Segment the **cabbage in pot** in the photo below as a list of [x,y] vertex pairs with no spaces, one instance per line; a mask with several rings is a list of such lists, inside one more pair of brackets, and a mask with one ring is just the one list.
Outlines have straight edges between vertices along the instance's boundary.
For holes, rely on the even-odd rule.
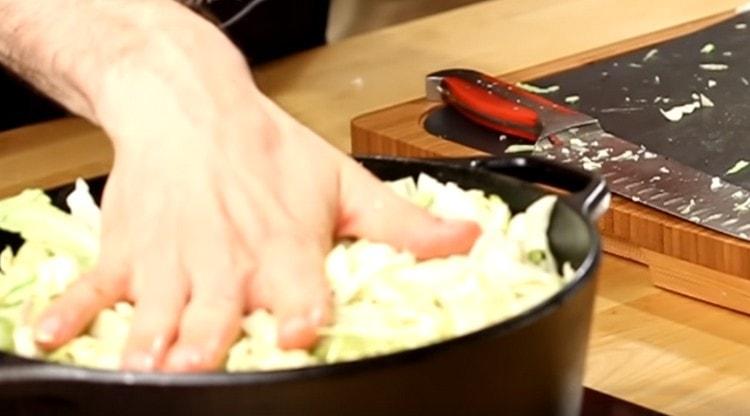
[[[242,335],[230,349],[225,365],[227,371],[250,371],[297,367],[352,360],[414,348],[471,332],[516,315],[542,302],[561,289],[574,276],[570,265],[564,264],[562,277],[548,245],[547,228],[556,200],[554,196],[542,197],[522,212],[514,215],[499,197],[476,190],[463,190],[453,183],[442,184],[428,175],[420,175],[417,180],[406,178],[388,184],[397,194],[440,216],[478,221],[483,232],[469,254],[419,261],[411,253],[397,250],[387,245],[363,240],[338,242],[327,256],[325,270],[334,294],[334,319],[331,325],[321,329],[321,341],[311,350],[280,350],[276,341],[277,320],[266,310],[257,310],[243,320]],[[16,196],[0,201],[0,229],[20,234],[26,242],[14,253],[8,246],[0,253],[0,350],[23,356],[90,367],[117,369],[133,315],[133,306],[122,301],[102,311],[84,333],[56,351],[43,352],[33,342],[32,324],[44,308],[72,282],[96,263],[99,247],[100,212],[84,181],[77,180],[75,191],[66,199],[71,213],[56,208],[42,190],[27,190]]]

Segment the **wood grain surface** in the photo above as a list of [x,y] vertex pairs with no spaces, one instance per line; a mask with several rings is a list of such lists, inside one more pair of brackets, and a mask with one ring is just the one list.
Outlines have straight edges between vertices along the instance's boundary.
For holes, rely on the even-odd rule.
[[[750,244],[615,196],[612,201],[611,208],[600,221],[599,227],[603,235],[614,241],[620,240],[623,244],[607,245],[605,250],[651,266],[654,271],[654,283],[662,287],[750,314]],[[425,157],[459,157],[481,153],[476,150],[431,135],[422,127],[423,119],[437,104],[420,99],[361,116],[352,121],[352,153],[357,154],[392,154]],[[553,62],[549,62],[501,76],[505,80],[512,82],[531,79],[557,72],[696,31],[734,15],[733,11],[718,14],[702,19],[581,53]],[[689,263],[712,273],[686,273],[683,268]],[[626,245],[633,246],[623,251]]]
[[[422,96],[422,77],[431,70],[451,66],[468,66],[499,74],[523,70],[732,9],[743,1],[667,0],[495,0],[482,3],[350,39],[255,69],[259,85],[294,115],[343,150],[349,150],[349,122],[355,115]],[[596,389],[674,415],[750,415],[750,318],[653,287],[649,268],[608,254],[601,269],[585,384]],[[101,132],[83,121],[70,119],[0,134],[0,194],[6,195],[27,186],[61,184],[81,175],[88,176],[106,172],[112,161],[111,149]],[[634,249],[623,245],[622,251]]]
[[[446,13],[439,14],[352,38],[263,66],[254,71],[258,84],[285,109],[343,150],[349,150],[351,119],[364,113],[423,96],[423,76],[441,68],[460,66],[474,68],[490,74],[509,74],[539,67],[539,74],[548,72],[542,67],[547,63],[560,61],[582,53],[596,54],[599,48],[660,31],[718,14],[730,12],[748,0],[496,0],[478,3]],[[331,109],[326,118],[319,116],[321,107]]]
[[[606,251],[652,267],[654,279],[656,285],[729,308],[750,314],[750,244],[615,196],[608,212],[599,220],[599,230],[607,238]],[[477,150],[429,135],[422,126],[421,119],[436,105],[423,100],[417,100],[359,117],[352,121],[352,153],[359,155],[384,154],[418,157],[459,157],[484,154]],[[685,270],[685,265],[693,265],[695,271],[691,273]],[[696,271],[709,269],[709,273]],[[719,284],[723,290],[715,290]]]

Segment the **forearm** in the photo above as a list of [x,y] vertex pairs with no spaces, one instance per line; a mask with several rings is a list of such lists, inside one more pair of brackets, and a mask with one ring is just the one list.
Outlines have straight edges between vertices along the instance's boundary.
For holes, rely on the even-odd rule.
[[112,73],[136,68],[143,72],[150,71],[175,78],[174,82],[179,83],[179,71],[207,71],[208,63],[203,61],[220,60],[213,65],[225,65],[236,77],[238,72],[247,72],[243,59],[217,29],[182,6],[171,0],[74,0],[34,1],[0,0],[0,62],[18,73],[36,87],[73,111],[97,123],[102,123],[97,112],[97,104],[107,92]]

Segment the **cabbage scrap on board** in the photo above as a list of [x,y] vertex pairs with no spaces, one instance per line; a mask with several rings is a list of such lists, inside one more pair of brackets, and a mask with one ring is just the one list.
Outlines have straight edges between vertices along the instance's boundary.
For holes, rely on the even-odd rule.
[[[326,257],[325,271],[334,295],[334,322],[321,330],[321,341],[311,350],[283,350],[277,347],[277,320],[266,310],[255,311],[243,320],[241,336],[230,349],[225,364],[227,371],[251,371],[290,368],[352,360],[418,347],[471,332],[516,315],[552,296],[570,280],[574,273],[569,264],[564,264],[562,277],[547,242],[547,227],[557,199],[553,196],[542,197],[522,212],[514,215],[499,197],[476,190],[463,190],[453,183],[444,184],[424,174],[416,180],[407,178],[387,183],[397,194],[442,217],[478,221],[483,231],[469,254],[419,261],[409,252],[396,250],[388,245],[364,240],[339,242]],[[56,208],[41,190],[27,190],[16,196],[0,201],[0,229],[20,234],[26,242],[16,251],[7,246],[0,254],[0,349],[22,356],[97,368],[118,369],[133,315],[133,306],[121,301],[99,313],[86,332],[55,351],[45,352],[37,348],[33,339],[33,324],[43,310],[76,279],[95,264],[99,247],[100,212],[84,181],[79,180],[67,200],[71,213]]]

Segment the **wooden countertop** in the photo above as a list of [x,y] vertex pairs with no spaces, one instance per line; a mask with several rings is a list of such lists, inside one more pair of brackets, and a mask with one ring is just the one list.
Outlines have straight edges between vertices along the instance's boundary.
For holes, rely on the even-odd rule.
[[[349,150],[349,122],[354,116],[422,95],[422,78],[428,71],[451,66],[473,67],[491,73],[512,72],[730,10],[744,2],[736,0],[498,0],[486,2],[359,36],[255,69],[258,85],[290,112],[343,150]],[[585,384],[596,389],[669,414],[692,415],[750,415],[750,318],[652,287],[646,267],[607,255],[601,273]],[[91,176],[106,172],[111,163],[111,149],[101,132],[80,120],[66,119],[0,134],[0,195],[7,195],[29,186],[50,186],[70,181],[78,175]]]

